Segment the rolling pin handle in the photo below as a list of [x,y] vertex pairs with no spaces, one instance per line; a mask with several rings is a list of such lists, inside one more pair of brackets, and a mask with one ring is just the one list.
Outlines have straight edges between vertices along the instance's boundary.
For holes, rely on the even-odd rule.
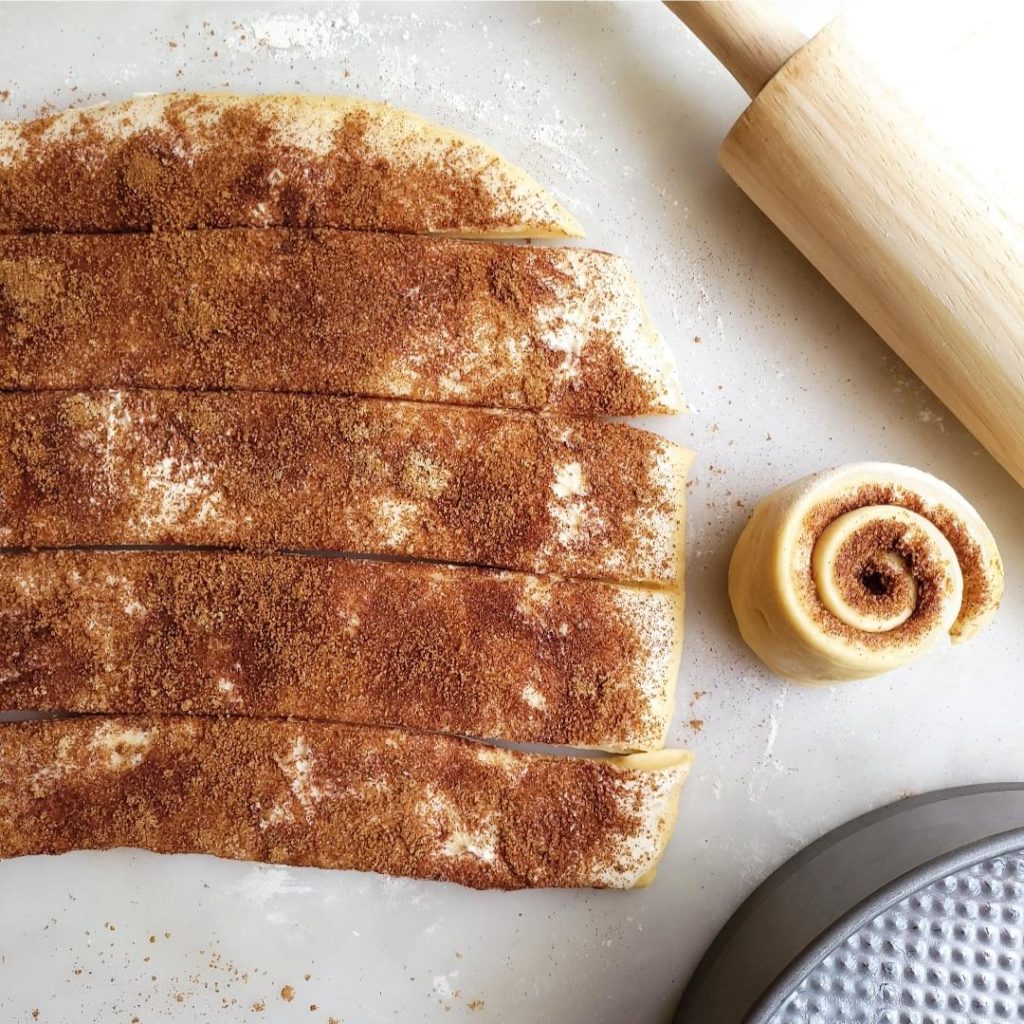
[[753,99],[790,57],[807,42],[807,36],[790,23],[769,3],[722,0],[666,0],[666,5],[704,44]]

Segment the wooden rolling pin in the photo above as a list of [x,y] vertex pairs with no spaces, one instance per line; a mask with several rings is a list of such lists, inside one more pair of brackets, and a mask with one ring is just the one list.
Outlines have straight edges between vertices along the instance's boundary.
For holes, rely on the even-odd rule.
[[867,57],[844,15],[809,41],[766,3],[670,2],[666,5],[696,34],[753,99],[722,144],[719,161],[730,176],[1023,486],[1024,482],[1024,227],[1003,212],[1008,203],[968,167],[971,154],[941,145],[899,98],[898,77]]

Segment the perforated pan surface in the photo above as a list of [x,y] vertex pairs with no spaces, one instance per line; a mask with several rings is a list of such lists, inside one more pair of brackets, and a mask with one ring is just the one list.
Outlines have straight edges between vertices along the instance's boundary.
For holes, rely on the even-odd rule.
[[815,967],[771,1019],[771,1024],[976,1024],[1024,1019],[1024,850],[989,859],[930,884],[879,915],[850,937]]

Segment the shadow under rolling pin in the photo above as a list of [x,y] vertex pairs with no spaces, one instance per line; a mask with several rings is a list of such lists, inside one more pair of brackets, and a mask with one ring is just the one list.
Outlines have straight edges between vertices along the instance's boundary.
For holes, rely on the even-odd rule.
[[[863,51],[863,36],[850,29],[850,14],[839,17],[809,41],[766,3],[667,2],[753,99],[724,141],[718,158],[727,173],[1012,475],[1024,486],[1024,226],[1004,211],[1013,204],[967,164],[970,154],[943,146],[899,97],[899,76]],[[908,33],[904,53],[919,55],[926,42]],[[893,33],[891,18],[877,32]],[[1009,178],[1024,180],[1024,167]]]

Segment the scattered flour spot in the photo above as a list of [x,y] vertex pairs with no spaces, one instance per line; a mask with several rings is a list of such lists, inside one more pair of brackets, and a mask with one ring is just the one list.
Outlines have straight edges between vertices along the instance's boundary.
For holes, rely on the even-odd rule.
[[522,699],[533,708],[539,710],[543,709],[548,704],[543,694],[531,685],[529,684],[522,689]]

